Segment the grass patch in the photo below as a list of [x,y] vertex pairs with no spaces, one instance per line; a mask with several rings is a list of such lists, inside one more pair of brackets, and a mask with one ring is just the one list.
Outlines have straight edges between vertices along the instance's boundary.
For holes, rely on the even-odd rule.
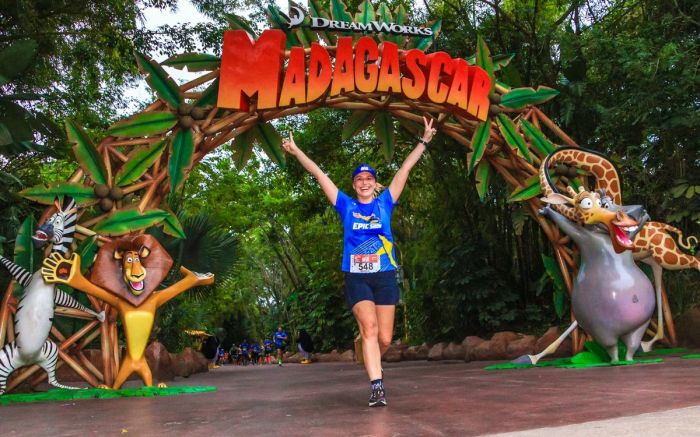
[[172,396],[189,393],[194,393],[211,392],[216,391],[216,387],[210,386],[174,386],[165,388],[153,387],[127,388],[115,390],[94,388],[73,390],[63,389],[52,389],[45,392],[13,394],[7,394],[0,397],[0,405],[6,405],[18,403],[28,403],[50,401],[62,401],[86,399],[105,399],[127,397],[141,397]]

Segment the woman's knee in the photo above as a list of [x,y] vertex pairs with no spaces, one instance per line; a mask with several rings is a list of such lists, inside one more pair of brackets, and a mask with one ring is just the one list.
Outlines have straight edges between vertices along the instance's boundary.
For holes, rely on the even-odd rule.
[[391,337],[389,336],[383,335],[379,335],[378,338],[378,340],[380,348],[388,348],[391,343]]
[[365,320],[360,322],[360,327],[361,335],[363,339],[376,339],[378,336],[378,325],[376,320]]

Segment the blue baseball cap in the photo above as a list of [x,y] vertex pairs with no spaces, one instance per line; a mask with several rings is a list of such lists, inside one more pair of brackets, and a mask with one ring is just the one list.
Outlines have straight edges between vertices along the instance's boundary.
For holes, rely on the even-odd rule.
[[376,180],[376,172],[372,167],[367,164],[362,163],[354,171],[352,175],[352,179],[354,180],[354,179],[359,173],[363,172],[367,172],[370,173]]

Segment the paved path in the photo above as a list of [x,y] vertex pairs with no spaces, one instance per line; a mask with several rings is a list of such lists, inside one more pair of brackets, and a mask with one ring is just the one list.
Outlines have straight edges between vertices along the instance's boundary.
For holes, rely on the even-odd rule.
[[[130,398],[16,405],[0,407],[0,428],[2,436],[21,435],[84,436],[88,435],[249,436],[466,436],[535,430],[526,435],[700,435],[700,384],[700,361],[669,357],[661,364],[585,369],[540,368],[528,370],[484,371],[486,363],[436,362],[412,362],[385,364],[389,407],[370,409],[366,405],[369,388],[362,367],[349,363],[247,367],[226,366],[210,372],[175,381],[172,385],[214,385],[220,388],[217,392],[158,398]],[[636,424],[641,424],[636,432],[622,433]],[[547,430],[538,428],[561,427]]]

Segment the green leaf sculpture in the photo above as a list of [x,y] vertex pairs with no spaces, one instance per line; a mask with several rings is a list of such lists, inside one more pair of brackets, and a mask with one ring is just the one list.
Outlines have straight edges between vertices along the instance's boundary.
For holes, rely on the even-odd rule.
[[127,119],[114,124],[108,129],[107,134],[118,137],[142,137],[160,134],[169,130],[177,123],[178,119],[174,113],[167,111],[154,111],[141,113]]
[[166,216],[162,223],[163,225],[163,231],[167,234],[180,239],[185,239],[186,235],[183,229],[181,224],[178,219],[173,213],[168,211]]
[[81,273],[85,274],[90,267],[93,263],[97,252],[99,248],[97,244],[97,235],[93,235],[79,242],[77,247],[75,253],[79,254],[81,259]]
[[539,86],[537,90],[530,88],[517,88],[513,89],[508,93],[502,96],[501,103],[502,106],[513,109],[520,109],[528,105],[534,105],[543,103],[553,98],[559,94],[557,90],[544,86]]
[[107,171],[103,159],[90,139],[81,127],[76,122],[66,119],[65,124],[68,140],[73,144],[73,151],[76,158],[81,167],[91,178],[96,184],[108,184],[107,175]]
[[250,159],[252,154],[254,139],[254,133],[252,129],[249,129],[244,132],[236,136],[232,145],[234,166],[240,170],[245,166]]
[[375,111],[359,110],[355,110],[344,124],[341,136],[343,140],[347,140],[353,137],[368,127],[369,125],[374,119],[377,114]]
[[281,148],[282,139],[280,135],[270,122],[264,122],[266,123],[261,123],[255,126],[254,130],[255,136],[262,148],[270,159],[284,169],[286,164],[285,159],[285,155]]
[[147,210],[141,213],[137,208],[121,210],[112,213],[110,216],[96,224],[92,229],[100,234],[110,236],[117,236],[144,229],[160,223],[170,215],[167,211],[156,209]]
[[517,131],[517,128],[511,119],[504,114],[499,114],[496,120],[500,131],[506,141],[507,144],[521,156],[525,158],[528,162],[532,162],[532,160],[524,140]]
[[477,192],[481,202],[485,201],[487,191],[490,179],[492,168],[488,160],[482,159],[477,167],[475,175],[476,186]]
[[129,184],[138,180],[162,154],[167,144],[167,140],[164,139],[143,148],[134,150],[128,157],[128,159],[117,173],[114,179],[117,186],[124,186]]
[[221,61],[220,57],[215,55],[199,53],[190,53],[192,52],[171,56],[160,64],[182,70],[186,67],[189,72],[212,71],[220,67]]
[[469,156],[468,169],[468,174],[471,174],[481,160],[486,149],[490,135],[490,131],[491,121],[486,121],[481,123],[472,135],[471,144],[472,151]]
[[559,318],[564,317],[564,306],[566,294],[566,290],[561,272],[557,263],[552,257],[542,254],[542,258],[546,273],[548,275],[552,282],[554,292],[553,295],[555,310]]
[[393,21],[392,14],[390,8],[385,4],[387,3],[380,3],[377,8],[377,17],[379,21],[386,23],[392,23]]
[[191,163],[194,152],[194,145],[192,131],[188,129],[184,129],[177,132],[171,142],[171,152],[168,169],[170,180],[170,192],[174,193],[186,178],[186,170]]
[[[526,180],[524,187],[520,187],[514,190],[509,197],[507,201],[508,202],[524,201],[538,196],[542,194],[541,187],[539,179],[539,175],[536,174]],[[553,181],[557,181],[559,177],[553,177]]]
[[21,224],[15,239],[14,262],[30,272],[34,272],[38,267],[41,260],[35,259],[36,255],[32,239],[36,226],[36,222],[32,216],[28,216]]
[[520,124],[523,132],[530,141],[533,146],[541,152],[543,156],[547,156],[555,150],[556,146],[547,139],[541,131],[526,119],[521,119]]
[[442,18],[435,21],[428,23],[427,27],[431,28],[433,32],[433,36],[419,38],[415,38],[411,44],[411,47],[425,51],[430,47],[438,36],[441,30]]
[[374,8],[369,0],[364,0],[360,5],[358,11],[355,16],[355,22],[365,24],[369,24],[370,22],[375,20],[375,12]]
[[94,202],[96,198],[92,187],[87,187],[77,183],[59,182],[51,183],[48,188],[42,184],[25,189],[19,192],[21,196],[36,202],[46,205],[52,205],[55,198],[61,199],[65,196],[70,196],[74,198],[77,205],[85,205],[83,204]]
[[224,14],[224,17],[228,24],[230,29],[235,30],[241,29],[247,32],[253,39],[257,38],[257,34],[250,24],[247,20],[234,14]]
[[[332,19],[337,21],[352,22],[353,18],[351,14],[347,12],[347,7],[342,0],[330,0],[330,10]],[[353,34],[350,32],[341,32],[340,34],[344,36],[349,36]]]
[[180,94],[179,88],[175,82],[158,63],[154,61],[149,57],[135,50],[135,56],[138,65],[141,72],[146,75],[146,79],[150,87],[157,95],[161,99],[171,108],[174,109],[182,102],[182,98]]
[[477,35],[476,65],[482,68],[488,75],[491,80],[491,87],[490,91],[492,94],[495,87],[496,80],[494,72],[494,67],[489,48],[481,35]]
[[[308,3],[309,8],[309,12],[314,16],[323,18],[330,19],[330,17],[321,7],[317,0],[309,0]],[[317,34],[329,45],[334,44],[336,40],[336,36],[330,32],[324,31],[317,31]]]
[[194,104],[194,106],[198,107],[215,106],[217,102],[218,97],[219,85],[219,79],[217,78],[203,91],[200,97]]
[[286,19],[282,16],[278,7],[274,4],[270,4],[267,8],[267,13],[269,20],[274,27],[279,29],[283,31],[287,36],[286,41],[286,45],[287,49],[296,46],[304,46],[301,42],[297,37],[295,32],[294,32],[288,28]]
[[386,161],[390,162],[393,157],[395,142],[393,119],[390,113],[386,112],[379,112],[375,119],[375,132],[377,137],[382,144],[382,148]]

